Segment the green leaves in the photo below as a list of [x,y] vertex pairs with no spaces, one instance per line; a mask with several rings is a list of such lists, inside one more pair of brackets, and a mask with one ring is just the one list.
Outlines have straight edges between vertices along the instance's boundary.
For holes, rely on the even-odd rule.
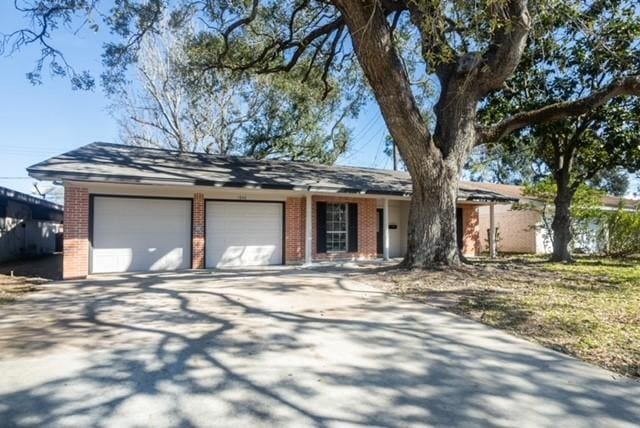
[[[538,2],[533,6],[534,24],[530,41],[522,62],[506,88],[490,96],[480,110],[481,121],[490,124],[521,111],[530,111],[554,103],[582,98],[607,85],[617,78],[638,73],[640,69],[640,12],[634,2],[621,0],[606,1],[552,2],[541,8]],[[622,168],[632,172],[640,169],[640,99],[636,97],[618,97],[586,114],[559,122],[526,128],[499,144],[480,152],[484,158],[492,159],[494,169],[503,163],[514,168],[513,177],[520,172],[525,180],[540,180],[530,171],[520,171],[520,166],[542,161],[547,175],[557,174],[564,168],[570,170],[572,188],[591,181],[606,188],[607,180],[595,180],[601,171]]]
[[612,213],[607,213],[601,238],[606,240],[606,250],[607,254],[618,257],[623,256],[628,256],[636,254],[640,254],[640,211],[629,211],[625,206],[620,206],[618,210]]

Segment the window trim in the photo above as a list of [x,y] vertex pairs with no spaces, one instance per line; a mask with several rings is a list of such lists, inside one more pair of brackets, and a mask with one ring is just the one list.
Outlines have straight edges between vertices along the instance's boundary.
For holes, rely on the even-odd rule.
[[[348,253],[349,245],[349,203],[333,202],[327,202],[326,205],[325,233],[326,248],[326,253],[333,254]],[[344,206],[344,225],[345,225],[343,230],[330,230],[329,225],[329,212],[331,206]],[[335,234],[344,234],[345,238],[344,250],[329,250],[329,236]]]

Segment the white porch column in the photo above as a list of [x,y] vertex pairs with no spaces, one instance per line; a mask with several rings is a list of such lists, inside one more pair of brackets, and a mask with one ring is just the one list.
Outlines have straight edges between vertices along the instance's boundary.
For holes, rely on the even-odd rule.
[[309,192],[306,196],[306,208],[305,231],[305,265],[312,265],[312,247],[313,243],[312,228],[312,197]]
[[489,242],[489,246],[490,258],[495,258],[497,253],[496,244],[496,239],[495,216],[495,204],[491,203],[490,206],[490,223]]
[[388,199],[384,199],[383,216],[383,256],[384,260],[389,260],[390,256],[389,255],[389,207]]

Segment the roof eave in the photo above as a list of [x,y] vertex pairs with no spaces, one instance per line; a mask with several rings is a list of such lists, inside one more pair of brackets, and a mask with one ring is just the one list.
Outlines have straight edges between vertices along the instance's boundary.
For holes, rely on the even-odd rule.
[[387,191],[372,189],[362,189],[342,187],[320,186],[301,184],[263,184],[247,182],[243,183],[237,182],[224,182],[207,180],[191,179],[159,178],[143,178],[132,176],[116,176],[104,174],[67,173],[53,172],[28,168],[28,175],[39,180],[56,181],[95,182],[103,183],[151,185],[156,184],[187,186],[204,186],[222,188],[237,188],[250,189],[304,191],[318,193],[341,193],[371,195],[403,196],[410,197],[409,193],[401,191]]
[[[188,179],[139,177],[122,175],[92,174],[73,172],[53,172],[31,167],[27,169],[29,176],[39,180],[56,181],[68,181],[110,183],[118,184],[151,185],[204,186],[222,188],[233,188],[296,191],[300,192],[353,194],[403,197],[410,197],[412,193],[400,190],[364,189],[330,186],[321,186],[302,184],[268,184],[212,181],[210,180]],[[515,203],[518,199],[496,195],[495,197],[476,197],[458,198],[461,201],[492,203]]]

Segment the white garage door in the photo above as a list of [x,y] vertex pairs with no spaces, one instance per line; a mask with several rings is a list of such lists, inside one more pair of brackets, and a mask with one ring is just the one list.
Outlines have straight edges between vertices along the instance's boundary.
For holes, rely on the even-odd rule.
[[108,197],[95,197],[93,201],[92,273],[139,271],[157,271],[189,268],[191,256],[191,202],[186,200],[153,199]]
[[283,208],[281,203],[234,202],[208,201],[206,207],[206,267],[224,267],[269,265],[282,263],[283,216]]

